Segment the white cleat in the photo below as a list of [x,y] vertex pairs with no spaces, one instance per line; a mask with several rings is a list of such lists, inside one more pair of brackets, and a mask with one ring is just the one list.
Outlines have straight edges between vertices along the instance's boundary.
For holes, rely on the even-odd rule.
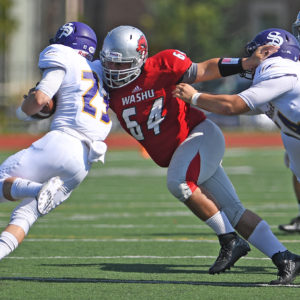
[[57,176],[58,177],[53,177],[44,183],[36,198],[37,202],[37,208],[40,214],[44,215],[48,213],[55,207],[54,198],[56,194],[61,188],[63,184],[63,181]]

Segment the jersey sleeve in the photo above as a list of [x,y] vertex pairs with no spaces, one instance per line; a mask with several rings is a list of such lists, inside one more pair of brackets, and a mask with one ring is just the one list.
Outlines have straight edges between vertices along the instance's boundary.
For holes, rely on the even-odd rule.
[[238,94],[245,102],[250,109],[253,110],[262,105],[273,100],[292,89],[293,89],[297,81],[297,77],[292,75],[284,76],[262,81],[255,84],[246,90]]
[[36,88],[36,89],[41,91],[47,95],[48,97],[52,99],[57,92],[64,78],[65,74],[65,70],[61,68],[47,68],[43,73],[42,79],[40,81]]
[[292,75],[297,76],[299,65],[292,61],[278,57],[275,58],[267,59],[260,64],[257,68],[253,81],[254,84],[263,81],[282,77],[283,76]]
[[161,69],[161,70],[169,73],[175,80],[175,82],[178,82],[183,76],[185,72],[189,69],[192,64],[192,62],[189,57],[186,56],[186,54],[178,50],[173,49],[170,49],[159,52],[157,55],[157,58],[160,63]]
[[57,67],[61,68],[66,69],[66,65],[69,61],[67,53],[61,45],[55,45],[55,44],[49,46],[42,51],[39,58],[39,62],[38,65],[40,69],[53,68],[57,68]]

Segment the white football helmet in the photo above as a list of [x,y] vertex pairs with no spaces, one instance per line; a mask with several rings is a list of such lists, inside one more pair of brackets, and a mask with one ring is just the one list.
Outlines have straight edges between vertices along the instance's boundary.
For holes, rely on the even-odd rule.
[[[146,38],[142,31],[132,26],[119,26],[109,32],[104,40],[102,49],[100,52],[100,57],[104,73],[104,82],[111,88],[119,88],[124,86],[135,80],[140,75],[142,66],[143,66],[148,56],[148,46]],[[130,68],[120,70],[111,68],[111,63],[129,63],[131,64]]]
[[298,15],[295,21],[292,26],[292,32],[293,34],[297,39],[300,44],[300,12],[299,10]]

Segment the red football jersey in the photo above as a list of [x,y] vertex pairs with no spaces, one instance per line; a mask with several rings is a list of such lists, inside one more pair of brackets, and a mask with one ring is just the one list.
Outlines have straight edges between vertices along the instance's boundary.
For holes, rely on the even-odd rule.
[[152,159],[161,167],[168,167],[173,154],[176,149],[186,138],[194,127],[206,118],[204,114],[199,110],[190,106],[182,100],[172,96],[172,92],[184,74],[193,62],[183,53],[177,50],[163,50],[155,55],[147,59],[145,64],[139,77],[128,85],[120,88],[110,90],[110,107],[116,114],[121,126],[141,144],[145,148]]

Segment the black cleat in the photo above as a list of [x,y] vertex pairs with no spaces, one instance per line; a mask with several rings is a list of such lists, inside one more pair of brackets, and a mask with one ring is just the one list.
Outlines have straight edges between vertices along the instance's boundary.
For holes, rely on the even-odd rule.
[[291,220],[290,224],[280,225],[278,226],[279,230],[280,230],[291,233],[296,233],[296,232],[300,233],[300,216],[297,217]]
[[278,270],[278,279],[274,280],[269,283],[272,285],[287,285],[292,283],[296,277],[300,272],[300,256],[293,254],[287,250],[283,252],[279,252],[273,255],[272,258],[273,263],[277,266]]
[[214,264],[209,268],[209,274],[214,274],[222,272],[225,272],[226,269],[230,269],[234,265],[237,260],[243,256],[247,255],[247,253],[251,250],[248,243],[237,235],[235,232],[231,233],[223,234],[218,236],[221,247],[219,254]]

